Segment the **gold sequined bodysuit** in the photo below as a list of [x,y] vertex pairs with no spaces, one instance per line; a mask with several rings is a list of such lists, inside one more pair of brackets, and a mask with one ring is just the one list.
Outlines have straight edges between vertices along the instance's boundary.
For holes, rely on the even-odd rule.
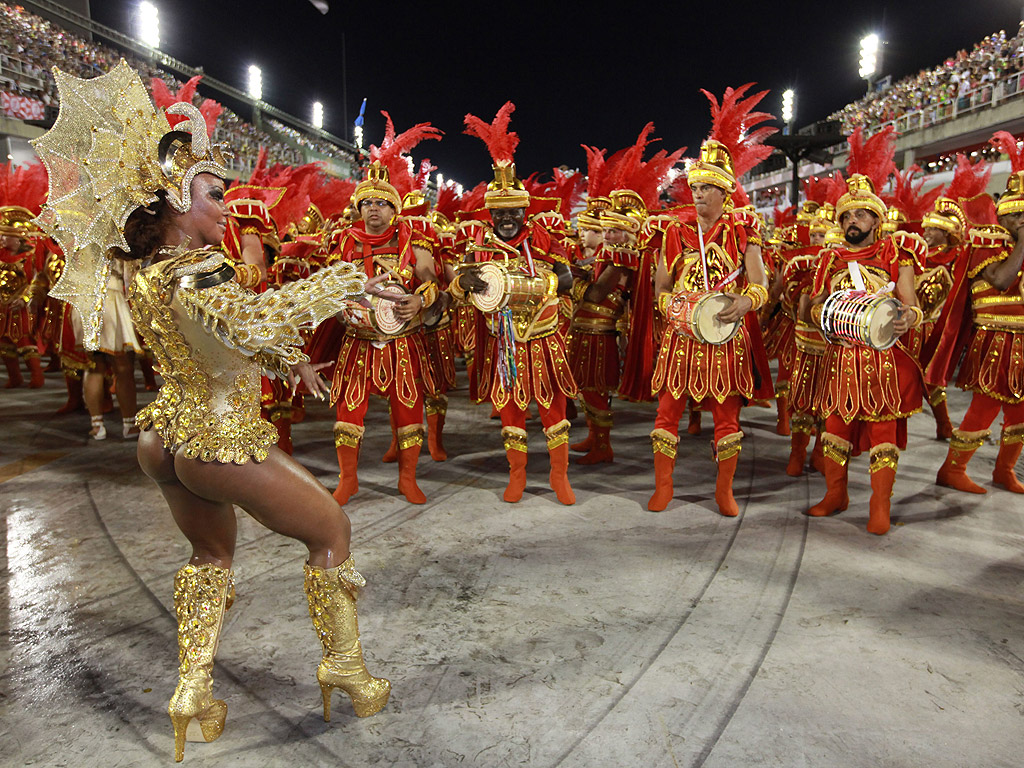
[[301,351],[300,329],[312,328],[341,309],[354,297],[362,294],[365,277],[355,272],[351,264],[339,263],[277,290],[256,294],[228,278],[234,273],[222,252],[208,249],[186,251],[141,270],[128,291],[135,325],[158,362],[164,382],[155,401],[141,410],[136,418],[141,430],[155,429],[171,453],[183,447],[186,458],[237,464],[264,460],[279,437],[274,427],[260,418],[260,373],[262,368],[286,376],[290,366],[308,359]]

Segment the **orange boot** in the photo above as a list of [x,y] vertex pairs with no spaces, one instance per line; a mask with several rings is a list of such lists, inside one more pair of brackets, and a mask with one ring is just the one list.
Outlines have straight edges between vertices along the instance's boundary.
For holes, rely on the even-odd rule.
[[20,362],[15,348],[4,348],[2,354],[8,377],[5,388],[17,388],[23,386],[24,379],[20,369]]
[[395,463],[398,458],[398,435],[393,415],[389,408],[389,418],[392,438],[389,446],[381,460],[384,463]]
[[733,495],[732,484],[735,473],[741,446],[742,432],[737,432],[726,436],[717,442],[715,451],[718,467],[715,497],[721,515],[731,517],[738,516],[739,511],[738,505]]
[[30,372],[30,379],[29,388],[42,388],[45,382],[45,378],[39,354],[33,347],[30,352],[24,353],[26,364]]
[[883,443],[871,447],[870,456],[870,469],[872,493],[869,504],[869,520],[867,526],[867,532],[877,535],[884,535],[890,528],[890,509],[892,492],[899,458],[899,448],[891,443]]
[[575,452],[589,453],[594,448],[595,434],[595,425],[591,416],[588,411],[586,418],[588,429],[588,436],[581,441],[571,445],[570,449]]
[[946,392],[944,387],[936,387],[929,394],[928,400],[934,417],[936,422],[936,439],[944,440],[952,438],[952,426],[949,418],[947,405]]
[[447,454],[443,444],[443,431],[447,409],[447,396],[440,395],[436,398],[426,398],[425,409],[428,433],[428,449],[432,459],[439,462],[447,460]]
[[826,481],[826,494],[823,500],[808,510],[809,516],[825,516],[847,509],[849,503],[848,490],[848,462],[852,446],[849,442],[832,434],[824,433],[821,438],[824,456],[824,473]]
[[1015,425],[1008,428],[1004,427],[993,476],[993,482],[1015,493],[1024,494],[1024,487],[1017,478],[1014,468],[1022,451],[1024,435],[1024,425]]
[[652,431],[651,436],[654,461],[656,490],[648,502],[648,511],[657,512],[663,511],[674,496],[673,475],[677,452],[678,437],[661,428]]
[[588,415],[592,430],[593,441],[590,449],[586,455],[576,459],[576,463],[583,465],[590,465],[600,463],[610,463],[615,459],[610,444],[610,432],[612,425],[612,410],[595,410]]
[[358,492],[358,480],[357,473],[359,446],[364,432],[364,427],[344,422],[336,422],[334,426],[334,435],[339,467],[339,484],[333,495],[340,505],[346,504],[352,495]]
[[416,483],[416,467],[424,436],[424,428],[422,424],[404,426],[398,429],[398,456],[399,474],[398,489],[411,504],[422,504],[426,503],[426,497]]
[[691,435],[700,435],[702,430],[701,423],[701,412],[698,405],[695,403],[691,402],[689,410],[689,420],[687,428],[687,433]]
[[783,436],[789,436],[791,432],[789,401],[789,395],[790,387],[789,382],[779,382],[776,388],[777,410],[777,419],[776,434]]
[[82,381],[80,373],[74,376],[72,371],[69,369],[64,372],[65,382],[68,394],[67,402],[55,412],[59,415],[62,415],[74,412],[84,408],[84,402],[82,396]]
[[575,496],[567,478],[568,456],[568,435],[571,425],[568,420],[564,419],[551,427],[543,429],[546,436],[550,462],[549,482],[550,486],[555,492],[558,499],[563,505],[571,505],[575,503]]
[[936,477],[936,484],[975,494],[986,494],[986,489],[973,482],[966,473],[966,467],[976,450],[983,444],[985,439],[989,434],[988,429],[975,432],[965,432],[959,429],[953,429],[947,456]]
[[526,481],[527,449],[527,436],[525,430],[517,427],[510,426],[502,428],[502,434],[509,466],[509,483],[503,495],[504,500],[511,503],[518,502],[522,497]]
[[794,417],[793,428],[791,434],[791,452],[788,464],[786,470],[786,474],[792,477],[798,477],[803,475],[807,457],[807,449],[810,439],[810,434],[798,428],[796,424],[796,420]]
[[824,476],[826,462],[825,461],[820,429],[815,436],[814,446],[812,450],[810,462],[813,469]]

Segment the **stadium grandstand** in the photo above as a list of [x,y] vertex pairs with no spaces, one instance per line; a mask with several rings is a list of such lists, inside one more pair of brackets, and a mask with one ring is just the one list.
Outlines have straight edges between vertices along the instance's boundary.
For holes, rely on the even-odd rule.
[[[53,66],[80,77],[87,77],[106,72],[122,58],[139,71],[146,83],[155,77],[162,79],[173,93],[184,83],[155,59],[139,55],[129,47],[116,46],[116,41],[127,39],[111,30],[106,31],[112,40],[110,45],[88,40],[64,27],[13,4],[0,3],[0,135],[6,139],[7,153],[11,159],[21,163],[31,151],[26,140],[42,134],[56,119],[58,98],[51,70]],[[225,106],[213,138],[230,146],[235,154],[229,170],[240,176],[247,176],[256,161],[260,147],[266,147],[269,162],[291,165],[321,160],[326,171],[340,177],[355,176],[359,167],[359,152],[354,146],[329,141],[321,134],[300,130],[268,116],[261,120],[259,128]],[[94,37],[103,36],[105,29],[91,22],[89,28]],[[207,86],[209,80],[205,78],[200,87],[216,100],[219,94]]]
[[[996,130],[1006,130],[1018,136],[1024,128],[1024,20],[1012,36],[1003,30],[987,36],[969,51],[960,50],[935,67],[891,83],[884,80],[867,95],[832,114],[826,120],[798,131],[806,135],[826,133],[844,137],[860,126],[870,135],[892,124],[897,131],[897,163],[905,170],[917,164],[925,178],[924,190],[950,182],[958,153],[994,163],[989,192],[1003,189],[1010,165],[987,141]],[[744,181],[757,210],[769,216],[774,208],[792,204],[792,163],[780,152],[776,152]],[[846,143],[841,140],[798,165],[799,179],[827,175],[846,166]]]

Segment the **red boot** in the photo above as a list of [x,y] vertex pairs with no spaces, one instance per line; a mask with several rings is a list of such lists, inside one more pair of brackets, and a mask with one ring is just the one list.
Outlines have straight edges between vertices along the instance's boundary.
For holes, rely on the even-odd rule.
[[29,388],[42,388],[45,382],[45,377],[39,354],[34,351],[26,355],[25,360],[30,373],[30,377]]
[[663,511],[674,496],[673,475],[677,452],[678,438],[670,433],[663,429],[655,429],[651,434],[655,473],[655,491],[648,503],[648,511],[657,512]]
[[884,443],[871,447],[870,468],[872,493],[869,504],[869,520],[867,526],[867,532],[877,535],[883,535],[890,530],[890,509],[892,492],[898,463],[899,449],[892,443]]
[[791,433],[789,399],[789,387],[788,382],[780,383],[777,392],[777,419],[776,434],[783,436],[789,436]]
[[937,388],[929,397],[929,401],[936,423],[936,439],[945,440],[952,438],[953,430],[949,417],[945,389],[943,388]]
[[570,449],[575,452],[580,452],[587,453],[593,450],[595,437],[595,424],[589,414],[586,418],[588,429],[588,436],[581,441],[571,445]]
[[702,430],[701,423],[701,412],[699,408],[696,404],[691,404],[689,412],[689,420],[687,428],[687,433],[695,436],[700,435]]
[[939,485],[952,488],[965,492],[977,494],[986,494],[986,489],[973,482],[966,472],[966,467],[976,450],[983,444],[985,438],[989,433],[987,429],[976,432],[964,432],[958,429],[953,429],[946,459],[938,471],[935,482]]
[[502,428],[502,432],[509,468],[509,482],[502,498],[507,502],[513,503],[521,500],[525,488],[526,480],[527,450],[526,431],[520,428],[511,426]]
[[24,383],[24,379],[20,369],[20,362],[17,353],[4,353],[3,358],[8,377],[8,380],[4,387],[8,389],[21,387]]
[[398,439],[397,430],[393,416],[389,409],[389,418],[392,438],[390,445],[381,459],[382,463],[395,463],[398,459]]
[[571,426],[569,421],[564,419],[551,427],[543,430],[546,436],[550,462],[549,482],[550,486],[555,492],[558,499],[563,505],[571,505],[575,503],[575,496],[567,478],[568,456],[568,434]]
[[82,396],[82,383],[81,376],[72,375],[69,371],[65,371],[64,377],[68,395],[67,402],[60,408],[56,412],[57,415],[62,415],[74,412],[84,408],[84,404]]
[[594,439],[593,446],[587,454],[576,459],[576,463],[580,465],[591,465],[601,463],[610,463],[614,461],[614,455],[610,445],[610,426],[596,426],[594,432]]
[[[1021,454],[1024,443],[1020,442],[1021,433],[1009,436],[1016,442],[1007,442],[1008,432],[1004,429],[993,475],[993,482],[1012,492],[1024,495],[1024,487],[1017,478],[1014,468]],[[1019,425],[1016,429],[1024,433],[1024,426]]]
[[792,477],[798,477],[804,475],[804,468],[807,458],[807,449],[810,439],[809,433],[801,431],[793,430],[791,434],[791,452],[788,464],[786,470],[786,474]]
[[336,422],[334,428],[335,443],[339,465],[339,484],[333,495],[340,505],[344,505],[358,490],[358,478],[357,474],[359,445],[365,429],[361,426],[343,422]]
[[820,474],[824,475],[826,463],[824,455],[820,430],[815,437],[814,447],[811,454],[811,467]]
[[849,503],[848,490],[848,461],[852,445],[847,441],[834,435],[826,434],[821,438],[825,446],[824,473],[826,481],[826,494],[822,501],[808,509],[808,516],[827,516],[839,511],[847,509]]
[[439,462],[447,460],[447,453],[443,445],[443,430],[445,422],[447,407],[447,399],[443,394],[440,398],[429,400],[426,405],[426,415],[428,435],[428,449],[432,459]]
[[742,432],[738,432],[726,436],[719,440],[715,447],[718,469],[716,483],[715,499],[721,515],[731,517],[738,516],[739,511],[738,505],[733,495],[732,484],[735,473],[741,446]]
[[424,430],[422,425],[412,425],[400,429],[398,439],[399,444],[398,455],[399,474],[398,489],[411,504],[423,504],[427,501],[425,495],[418,486],[416,480],[416,468],[423,440]]

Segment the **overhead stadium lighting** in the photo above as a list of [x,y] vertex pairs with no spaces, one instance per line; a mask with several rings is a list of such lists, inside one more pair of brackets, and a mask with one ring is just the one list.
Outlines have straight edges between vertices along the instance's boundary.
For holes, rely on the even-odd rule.
[[262,76],[261,69],[255,65],[250,65],[248,69],[248,92],[249,96],[258,101],[262,99]]
[[875,32],[864,37],[860,43],[860,63],[859,76],[869,80],[876,74],[878,55],[881,43],[879,36]]
[[782,95],[782,118],[784,122],[788,124],[793,120],[794,114],[795,94],[793,89],[786,89]]
[[150,48],[159,49],[160,44],[159,23],[159,12],[156,6],[147,0],[143,0],[138,7],[138,34],[140,41]]
[[317,101],[313,103],[312,112],[312,125],[319,130],[323,130],[323,120],[324,114],[322,102]]

